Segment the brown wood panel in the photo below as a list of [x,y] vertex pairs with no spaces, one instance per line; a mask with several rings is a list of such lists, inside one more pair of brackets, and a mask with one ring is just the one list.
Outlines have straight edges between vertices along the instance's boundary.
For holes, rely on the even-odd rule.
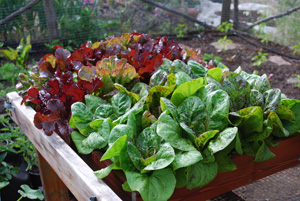
[[55,172],[48,163],[37,150],[36,152],[39,166],[39,170],[43,187],[43,191],[45,199],[45,201],[69,201],[69,196],[67,187],[64,184]]

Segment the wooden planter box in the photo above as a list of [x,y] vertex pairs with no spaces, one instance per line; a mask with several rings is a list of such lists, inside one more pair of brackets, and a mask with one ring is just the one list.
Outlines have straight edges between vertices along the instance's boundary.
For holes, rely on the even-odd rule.
[[[44,190],[45,200],[51,200],[55,201],[62,200],[69,200],[68,193],[68,188],[78,200],[85,201],[93,197],[97,200],[131,200],[133,194],[123,191],[122,186],[124,179],[124,175],[120,172],[116,171],[110,174],[104,181],[100,180],[94,175],[93,171],[105,167],[109,164],[100,161],[101,153],[96,151],[91,154],[80,156],[72,149],[55,133],[50,136],[46,136],[43,131],[36,128],[33,123],[35,112],[32,108],[20,105],[22,99],[15,91],[6,95],[14,108],[9,110],[11,116],[27,136],[36,148],[39,161],[39,166]],[[201,188],[190,190],[183,188],[176,189],[170,200],[206,200],[227,192],[244,185],[249,184],[257,180],[290,167],[300,164],[300,135],[278,142],[280,144],[275,148],[271,148],[271,151],[276,154],[276,157],[266,162],[254,162],[253,157],[245,155],[233,158],[233,162],[237,165],[237,170],[231,172],[221,173],[209,184]],[[142,200],[139,196],[133,199]]]

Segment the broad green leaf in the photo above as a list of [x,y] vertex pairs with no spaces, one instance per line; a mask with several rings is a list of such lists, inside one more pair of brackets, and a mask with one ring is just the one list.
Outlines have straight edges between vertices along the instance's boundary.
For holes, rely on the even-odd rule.
[[205,77],[208,70],[207,68],[203,67],[204,66],[199,63],[195,61],[190,60],[189,62],[188,60],[188,66],[191,68],[192,72],[192,78],[202,78],[200,77],[204,78]]
[[114,109],[112,105],[110,104],[101,104],[96,110],[94,114],[96,119],[105,118],[111,117],[114,113]]
[[218,164],[218,172],[228,172],[233,171],[237,169],[237,167],[228,155],[221,152],[218,152],[215,156],[216,161]]
[[192,79],[189,75],[184,72],[180,72],[182,71],[178,72],[175,74],[176,82],[176,88],[182,84],[186,82],[191,82],[192,80]]
[[276,155],[270,151],[268,147],[264,141],[263,142],[259,148],[255,156],[255,157],[254,161],[259,162],[261,162],[269,160],[275,157]]
[[44,198],[44,196],[41,190],[40,189],[34,190],[36,189],[31,189],[28,185],[24,184],[20,186],[22,190],[18,190],[18,193],[22,195],[20,196],[26,197],[30,199],[36,199],[43,200]]
[[229,106],[229,97],[227,93],[225,91],[221,90],[217,90],[210,93],[205,97],[204,102],[208,116],[208,121],[206,126],[206,130],[222,130],[226,128],[228,124]]
[[150,79],[149,85],[151,86],[149,87],[159,86],[163,86],[167,83],[168,73],[164,70],[159,69],[159,70],[152,75]]
[[90,154],[94,149],[88,146],[84,146],[82,142],[82,141],[87,138],[81,134],[77,131],[73,131],[71,135],[71,137],[79,153],[84,154]]
[[162,169],[166,167],[172,163],[175,158],[175,154],[174,150],[170,144],[169,143],[165,143],[161,145],[159,150],[158,151],[156,156],[156,160],[151,163],[151,164],[147,166],[142,170],[148,170],[146,171]]
[[127,180],[129,186],[131,190],[139,192],[141,196],[144,201],[152,201],[154,200],[165,201],[169,199],[173,193],[175,188],[176,183],[176,179],[171,169],[167,168],[165,169],[157,170],[155,171],[150,175],[133,172],[125,171],[125,173]]
[[6,181],[2,181],[4,182],[0,182],[0,190],[5,187],[9,185],[10,182]]
[[131,137],[132,138],[134,130],[133,130],[132,126],[128,125],[121,124],[117,125],[112,129],[110,134],[109,137],[108,142],[110,147],[118,138],[125,135],[128,136],[128,141]]
[[94,129],[97,130],[98,130],[98,129],[102,123],[103,123],[105,119],[111,119],[109,118],[97,118],[99,119],[95,119],[89,123],[89,126]]
[[113,168],[113,164],[112,164],[108,166],[99,170],[95,171],[94,173],[98,179],[102,179],[108,176],[110,172],[111,172]]
[[127,148],[128,154],[131,160],[137,169],[140,171],[144,168],[144,166],[142,162],[142,156],[140,152],[137,147],[130,142],[128,142]]
[[153,115],[147,110],[143,113],[142,118],[142,128],[144,128],[148,127],[152,124],[156,122],[157,120],[154,115]]
[[282,100],[280,103],[280,105],[287,107],[287,109],[291,110],[295,115],[295,119],[288,120],[282,119],[282,123],[284,128],[289,132],[289,136],[293,135],[294,134],[299,131],[300,127],[300,101],[298,100],[292,99],[288,99],[286,100]]
[[293,111],[288,108],[289,107],[281,103],[284,103],[284,101],[281,101],[279,106],[277,112],[276,112],[278,116],[281,120],[295,120],[295,115]]
[[213,138],[215,138],[213,137],[221,131],[218,130],[210,130],[212,131],[208,131],[203,133],[198,137],[196,139],[196,145],[200,148],[198,149],[203,150],[208,141],[212,139]]
[[198,162],[203,159],[202,155],[199,151],[195,150],[196,151],[192,151],[184,152],[180,151],[177,153],[176,153],[174,161],[172,162],[172,166],[174,170],[176,170],[183,167],[187,167],[192,165]]
[[261,146],[258,141],[246,142],[244,141],[242,145],[243,150],[245,154],[252,156],[256,157],[255,156],[256,154],[260,146]]
[[162,113],[158,120],[157,130],[157,134],[165,140],[165,141],[170,143],[173,147],[183,151],[192,151],[196,150],[191,141],[182,137],[182,130],[178,123],[174,121],[171,117],[164,112],[165,113]]
[[237,127],[232,127],[234,128],[227,128],[217,135],[214,139],[210,141],[208,146],[212,151],[214,153],[218,152],[226,148],[236,137],[238,131]]
[[140,133],[136,140],[136,145],[137,147],[142,153],[143,158],[145,159],[155,154],[160,148],[160,146],[161,138],[158,136],[153,127],[147,127]]
[[118,117],[126,113],[131,107],[131,100],[130,96],[124,93],[119,93],[115,95],[111,98],[111,103],[113,108],[113,112],[116,117]]
[[251,107],[245,108],[236,112],[230,113],[230,117],[229,118],[233,125],[238,127],[241,134],[243,138],[251,136],[251,134],[255,133],[259,133],[263,131],[263,112],[261,108],[262,107],[255,106]]
[[184,187],[187,183],[187,179],[186,170],[188,168],[179,168],[181,169],[177,169],[175,172],[176,182],[176,188],[180,188]]
[[[206,87],[202,87],[198,92],[198,97],[202,100],[204,100],[207,95],[207,94],[212,93],[212,92],[223,88],[222,87],[218,82],[217,84],[215,80],[214,82],[211,82],[206,85],[204,86]],[[208,77],[207,80],[211,80],[213,79]]]
[[[157,154],[153,155],[145,159],[143,158],[141,159],[144,166],[148,166],[149,165],[153,162],[156,161],[157,155],[155,155]],[[147,170],[146,172],[148,172]]]
[[235,141],[235,149],[239,155],[243,155],[243,151],[241,142],[240,137],[240,133],[237,133]]
[[222,78],[223,74],[222,69],[218,67],[217,68],[213,68],[208,70],[207,72],[207,76],[209,76],[216,80],[216,81],[220,82]]
[[127,142],[127,135],[124,135],[120,137],[106,150],[106,151],[103,155],[100,161],[103,161],[109,159],[113,157],[120,156],[120,154],[122,150],[126,144]]
[[104,141],[108,141],[109,136],[111,131],[112,125],[110,124],[112,124],[110,119],[108,118],[106,119],[105,119],[101,125],[99,127],[97,131],[97,133],[99,133],[103,138],[104,139],[106,140]]
[[281,93],[280,89],[269,89],[271,90],[267,90],[264,94],[265,102],[264,108],[264,112],[265,114],[269,114],[271,112],[276,112],[280,103],[281,99]]
[[128,192],[132,192],[132,190],[129,186],[128,182],[126,180],[122,185],[123,190]]
[[132,113],[130,113],[128,117],[127,124],[128,125],[130,125],[132,127],[133,131],[133,138],[136,138],[137,136],[137,121],[135,115]]
[[134,104],[132,108],[129,110],[123,115],[116,120],[114,121],[120,123],[124,123],[128,118],[128,117],[130,114],[131,113],[135,115],[142,111],[143,108],[146,100],[147,98],[147,96],[144,96],[139,99],[141,100],[138,100],[138,102]]
[[93,114],[87,107],[84,103],[80,102],[75,102],[77,103],[72,104],[71,108],[72,114],[72,124],[76,126],[76,127],[80,132],[81,133],[86,136],[94,130],[89,126],[89,124],[93,119]]
[[163,112],[167,110],[170,112],[174,119],[178,121],[179,120],[179,116],[177,112],[177,107],[168,99],[164,97],[161,97],[160,100],[160,105],[162,112]]
[[254,133],[253,133],[247,138],[244,140],[251,141],[258,141],[263,140],[269,137],[271,134],[273,130],[273,125],[270,119],[268,118],[269,119],[264,120],[263,124],[263,128],[262,132]]
[[172,61],[168,59],[164,58],[163,59],[162,58],[163,62],[159,67],[158,69],[161,69],[167,71],[165,72],[169,72],[172,64]]
[[[194,134],[190,135],[189,139],[195,142],[196,136],[198,136],[206,130],[206,121],[207,123],[209,117],[208,116],[205,106],[201,99],[195,96],[191,96],[183,101],[178,108],[177,111],[179,118],[180,125],[184,124],[190,129],[194,131]],[[186,127],[181,127],[184,129],[188,132],[185,128]]]
[[82,145],[85,147],[90,147],[94,149],[100,149],[106,146],[107,145],[107,141],[97,132],[94,132],[90,134],[86,139],[82,140]]
[[101,104],[105,104],[105,100],[102,99],[102,98],[92,95],[89,94],[85,95],[85,102],[88,109],[93,113],[95,112],[96,108],[100,106]]
[[218,166],[217,162],[205,163],[204,163],[200,161],[199,162],[187,168],[187,189],[199,188],[211,182],[216,176],[218,172]]
[[173,93],[171,98],[171,102],[176,106],[178,106],[187,98],[195,94],[200,88],[204,86],[203,81],[203,79],[199,79],[201,80],[192,80],[194,81],[184,83],[177,88]]
[[119,157],[120,163],[120,165],[123,171],[130,171],[134,172],[138,171],[131,159],[128,153],[127,146],[125,146],[123,150],[121,152]]

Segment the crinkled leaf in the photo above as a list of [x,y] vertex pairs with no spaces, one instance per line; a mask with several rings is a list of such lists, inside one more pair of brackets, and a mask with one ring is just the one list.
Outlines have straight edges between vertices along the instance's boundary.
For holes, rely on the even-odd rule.
[[218,68],[213,68],[208,70],[207,72],[207,76],[209,76],[216,80],[216,81],[220,82],[223,76],[223,72],[221,68],[217,67]]
[[177,153],[176,153],[174,161],[172,162],[172,166],[174,170],[176,170],[183,167],[187,167],[192,165],[203,159],[202,155],[199,151],[195,150],[196,151],[192,151],[184,152],[180,151]]
[[114,107],[112,105],[108,104],[101,104],[95,111],[94,115],[96,119],[106,118],[111,117],[114,113]]
[[218,172],[218,166],[217,162],[205,163],[204,163],[200,161],[199,162],[189,167],[188,166],[187,173],[187,189],[199,188],[211,182],[216,176]]
[[176,183],[176,179],[171,169],[167,168],[165,169],[157,170],[155,171],[150,175],[133,172],[125,171],[125,173],[127,180],[129,186],[131,190],[139,192],[141,196],[144,201],[151,201],[156,200],[165,201],[169,199],[173,193],[175,188]]
[[255,89],[251,89],[251,90],[247,95],[247,100],[248,104],[246,104],[250,107],[251,106],[259,106],[263,108],[264,108],[264,98],[263,94],[259,92],[259,91]]
[[281,93],[280,89],[269,89],[271,90],[267,90],[264,94],[265,100],[264,109],[264,113],[269,114],[271,112],[276,112],[280,103],[281,99]]
[[206,77],[206,72],[207,74],[208,69],[204,67],[204,66],[199,63],[195,61],[190,60],[189,62],[188,60],[188,66],[191,68],[192,72],[192,77],[193,79],[197,78],[201,78],[202,76],[202,78]]
[[174,119],[178,121],[179,120],[179,116],[177,112],[177,107],[168,99],[164,97],[161,97],[160,100],[160,105],[162,112],[163,112],[167,110],[170,112]]
[[165,140],[165,141],[170,143],[173,147],[183,151],[192,151],[196,150],[191,141],[182,137],[182,129],[177,122],[176,122],[168,115],[164,112],[165,113],[162,113],[158,120],[157,130],[157,134]]
[[159,86],[164,86],[166,84],[168,76],[168,73],[164,70],[162,70],[160,69],[151,76],[150,81],[149,83],[150,87]]
[[83,146],[88,147],[90,147],[94,149],[100,149],[106,146],[107,145],[107,141],[97,132],[92,132],[87,138],[82,141]]
[[242,109],[246,103],[246,97],[250,90],[250,86],[246,80],[241,76],[239,74],[233,73],[229,73],[226,77],[223,83],[223,87],[224,89],[228,94],[230,98],[230,105],[231,111],[236,111]]
[[85,102],[88,109],[93,113],[95,112],[96,108],[100,106],[101,104],[105,104],[105,101],[101,98],[93,95],[87,94],[89,95],[85,95]]
[[176,59],[178,60],[173,61],[171,65],[171,67],[169,71],[169,73],[173,73],[175,74],[179,72],[184,72],[188,74],[189,75],[193,74],[192,73],[192,70],[190,66],[186,65],[183,61]]
[[267,76],[266,75],[265,73],[264,75],[257,77],[257,79],[255,81],[254,89],[258,90],[259,92],[263,93],[272,88],[271,87],[271,86]]
[[299,131],[300,127],[300,101],[298,100],[292,99],[288,99],[286,100],[282,100],[280,103],[280,105],[286,106],[285,107],[293,112],[295,116],[295,119],[288,120],[284,119],[282,119],[282,123],[284,128],[289,132],[289,136],[293,135],[294,134]]
[[255,106],[251,107],[245,108],[236,112],[234,112],[230,113],[230,120],[234,126],[238,126],[239,130],[243,137],[248,137],[252,134],[256,132],[259,133],[263,131],[263,112],[261,108],[262,107]]

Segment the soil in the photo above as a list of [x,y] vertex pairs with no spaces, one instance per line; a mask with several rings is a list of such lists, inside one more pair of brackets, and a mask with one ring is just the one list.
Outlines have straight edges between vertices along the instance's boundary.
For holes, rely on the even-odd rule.
[[[219,52],[215,47],[211,45],[213,42],[217,42],[222,36],[215,32],[205,32],[200,39],[200,37],[195,37],[187,39],[175,39],[176,42],[186,45],[193,48],[200,48],[202,53],[212,54],[222,58],[222,62],[232,71],[233,71],[240,66],[243,70],[249,73],[252,73],[257,70],[259,75],[266,74],[270,81],[272,88],[278,88],[289,98],[300,99],[300,88],[297,87],[297,83],[291,83],[287,80],[295,80],[295,74],[300,74],[300,60],[292,59],[285,57],[281,56],[283,60],[288,62],[292,65],[279,65],[270,61],[268,61],[260,66],[253,66],[252,58],[257,55],[260,50],[268,54],[268,58],[272,56],[279,56],[279,55],[266,50],[263,50],[259,47],[253,45],[249,43],[241,38],[237,36],[228,36],[228,39],[232,40],[233,44],[238,44],[238,48],[228,50]],[[289,47],[283,46],[273,42],[268,42],[268,45],[262,44],[259,39],[245,36],[243,36],[257,44],[263,45],[270,49],[289,55],[296,57],[300,56],[293,54],[293,50]]]

